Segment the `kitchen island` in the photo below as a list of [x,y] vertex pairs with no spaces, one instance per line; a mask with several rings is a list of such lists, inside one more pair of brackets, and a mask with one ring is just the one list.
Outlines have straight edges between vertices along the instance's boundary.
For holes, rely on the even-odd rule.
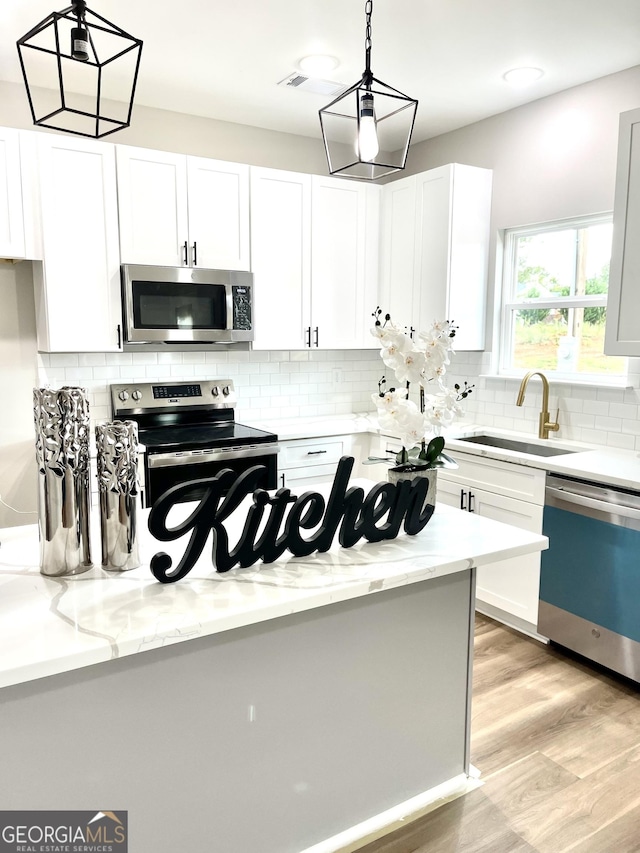
[[[4,809],[128,809],[131,850],[140,853],[198,849],[239,853],[290,853],[333,851],[437,800],[464,790],[469,770],[470,687],[476,566],[546,548],[546,538],[440,505],[422,533],[377,544],[362,542],[348,550],[334,545],[329,552],[216,574],[205,553],[187,578],[171,586],[158,584],[147,569],[150,557],[160,549],[178,557],[185,543],[157,543],[142,527],[142,568],[115,575],[96,567],[76,577],[53,579],[39,574],[36,528],[26,527],[0,531],[1,752],[0,796]],[[93,526],[94,560],[99,552],[99,539]]]

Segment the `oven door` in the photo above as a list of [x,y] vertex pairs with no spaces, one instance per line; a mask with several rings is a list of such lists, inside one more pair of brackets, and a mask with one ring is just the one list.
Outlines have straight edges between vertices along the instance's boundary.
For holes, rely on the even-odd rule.
[[193,268],[122,265],[122,279],[125,326],[125,341],[129,343],[223,343],[249,341],[253,339],[251,316],[251,291],[252,277],[251,273]]
[[[277,485],[277,461],[278,445],[272,443],[238,448],[178,451],[171,453],[151,453],[147,455],[145,471],[146,501],[148,506],[152,506],[164,492],[172,486],[190,481],[216,476],[223,469],[231,469],[239,475],[251,467],[258,465],[264,466],[264,474],[258,487],[266,489],[275,489]],[[183,501],[201,500],[205,489],[195,487],[187,489],[183,497]]]

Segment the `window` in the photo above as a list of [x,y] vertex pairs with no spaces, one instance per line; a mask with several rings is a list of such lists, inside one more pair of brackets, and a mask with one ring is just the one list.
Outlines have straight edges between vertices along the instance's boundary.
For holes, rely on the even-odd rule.
[[500,373],[514,374],[531,369],[542,369],[560,378],[605,379],[626,376],[627,359],[603,355],[612,232],[612,216],[600,216],[511,230],[505,232],[505,264]]

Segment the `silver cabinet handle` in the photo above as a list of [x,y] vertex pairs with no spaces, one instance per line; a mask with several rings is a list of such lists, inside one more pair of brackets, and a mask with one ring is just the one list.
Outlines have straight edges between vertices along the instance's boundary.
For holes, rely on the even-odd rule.
[[311,347],[311,327],[306,327],[305,330],[305,345],[309,347]]
[[315,347],[319,347],[319,327],[315,327],[314,332],[315,341],[314,342]]

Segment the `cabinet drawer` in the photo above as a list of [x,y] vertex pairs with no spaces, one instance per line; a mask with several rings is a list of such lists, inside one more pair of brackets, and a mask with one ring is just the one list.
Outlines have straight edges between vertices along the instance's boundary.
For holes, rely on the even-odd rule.
[[458,483],[465,488],[482,489],[505,496],[542,505],[544,501],[545,480],[546,475],[543,470],[462,453],[444,448],[458,463],[458,469],[441,469],[438,475],[439,479]]
[[278,479],[278,487],[285,487],[294,491],[294,493],[299,493],[314,486],[326,483],[331,483],[334,478],[336,470],[336,464],[324,464],[311,467],[307,467],[287,470],[280,473]]
[[322,439],[298,440],[290,442],[281,442],[278,465],[281,470],[298,467],[304,467],[337,463],[341,457],[348,452],[345,440],[341,438],[333,438],[328,440]]

